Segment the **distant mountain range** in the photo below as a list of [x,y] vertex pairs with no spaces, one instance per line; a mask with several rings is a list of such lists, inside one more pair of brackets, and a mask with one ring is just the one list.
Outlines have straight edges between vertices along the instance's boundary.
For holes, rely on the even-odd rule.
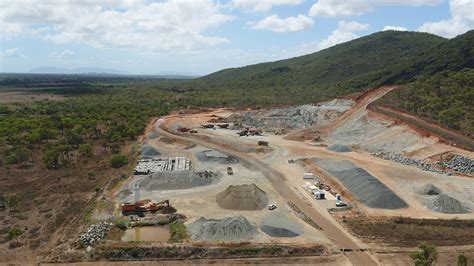
[[127,72],[114,69],[110,69],[93,67],[88,67],[70,68],[72,69],[65,68],[51,67],[45,66],[47,67],[42,67],[34,68],[29,71],[30,73],[41,74],[98,74],[103,75],[101,74],[122,75],[128,75],[129,73]]

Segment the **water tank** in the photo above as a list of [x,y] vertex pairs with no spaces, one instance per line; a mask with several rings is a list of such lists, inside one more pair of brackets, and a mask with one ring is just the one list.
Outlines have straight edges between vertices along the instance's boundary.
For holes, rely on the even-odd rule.
[[133,189],[134,193],[135,203],[138,203],[140,200],[140,189],[138,184],[135,184]]

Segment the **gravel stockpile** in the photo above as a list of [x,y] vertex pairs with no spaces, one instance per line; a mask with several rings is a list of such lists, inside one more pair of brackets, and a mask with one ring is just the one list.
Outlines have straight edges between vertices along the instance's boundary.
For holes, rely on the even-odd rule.
[[346,188],[350,190],[353,195],[360,201],[369,207],[374,208],[395,209],[405,208],[409,206],[405,202],[386,186],[373,176],[363,169],[348,161],[342,161],[331,159],[316,159],[317,164],[330,174],[338,179]]
[[303,229],[301,225],[290,220],[285,214],[276,212],[264,217],[260,226],[261,230],[268,235],[274,237],[295,237],[303,234]]
[[80,242],[85,246],[91,246],[97,243],[106,237],[111,227],[111,224],[106,222],[100,222],[102,223],[94,224],[90,225],[86,232],[82,233],[80,236]]
[[155,133],[152,133],[147,136],[149,140],[150,139],[155,139],[159,137],[159,135]]
[[432,164],[423,161],[407,157],[404,156],[398,153],[379,151],[380,152],[376,152],[372,153],[373,156],[386,160],[388,160],[404,164],[405,165],[414,166],[422,170],[427,171],[443,174],[445,174],[450,173],[437,168]]
[[140,182],[139,186],[145,190],[149,191],[154,190],[168,190],[187,189],[195,187],[203,186],[218,182],[220,178],[220,174],[216,172],[210,171],[195,172],[193,171],[180,171],[176,172],[158,172],[154,174],[147,177]]
[[417,193],[424,195],[436,195],[441,194],[441,190],[432,184],[430,183],[428,184],[427,184],[417,190]]
[[345,145],[339,144],[334,144],[330,146],[326,149],[336,152],[351,152],[352,150],[351,148]]
[[196,153],[195,155],[198,160],[202,162],[216,162],[224,164],[234,164],[239,162],[239,159],[233,156],[224,154],[217,151],[211,150],[204,150],[206,151],[201,151]]
[[448,161],[441,162],[440,165],[460,173],[473,174],[474,172],[474,160],[470,159],[470,158],[459,155],[454,155],[452,159]]
[[268,199],[266,193],[253,183],[252,184],[236,185],[234,186],[232,185],[220,193],[216,195],[216,200],[218,204],[221,208],[233,210],[260,210],[266,207],[268,203]]
[[141,147],[141,154],[144,159],[151,159],[157,157],[161,155],[161,153],[152,146],[148,144],[143,144]]
[[456,199],[445,194],[440,194],[436,196],[429,202],[428,207],[433,210],[438,212],[450,214],[454,214],[467,213],[468,209],[463,206],[461,202],[460,202]]
[[237,217],[229,217],[222,219],[207,219],[202,217],[187,226],[193,240],[209,240],[232,241],[237,241],[248,240],[258,233],[254,226],[250,224],[246,218],[242,216]]
[[240,124],[244,126],[252,126],[265,129],[271,131],[278,128],[305,128],[334,121],[338,117],[344,112],[348,110],[353,106],[354,102],[350,100],[336,99],[331,101],[317,104],[318,105],[303,105],[294,107],[279,109],[263,110],[255,112],[248,112],[241,114],[234,114],[225,119],[227,122]]
[[285,228],[277,227],[266,225],[262,225],[260,228],[263,232],[270,236],[275,237],[295,237],[300,235],[290,230]]

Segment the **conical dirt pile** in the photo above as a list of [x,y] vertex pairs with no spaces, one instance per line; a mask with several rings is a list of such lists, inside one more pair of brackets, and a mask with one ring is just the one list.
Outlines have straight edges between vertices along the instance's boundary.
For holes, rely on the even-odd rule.
[[268,203],[268,199],[266,193],[261,189],[253,183],[251,184],[238,185],[232,186],[232,185],[222,192],[216,195],[216,200],[219,206],[225,209],[236,210],[260,210],[266,207]]

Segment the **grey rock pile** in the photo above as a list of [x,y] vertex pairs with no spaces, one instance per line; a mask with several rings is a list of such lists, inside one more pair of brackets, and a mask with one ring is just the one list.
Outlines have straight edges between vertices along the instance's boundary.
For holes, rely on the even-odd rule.
[[90,225],[86,232],[82,233],[80,236],[80,241],[83,245],[87,246],[91,246],[97,243],[106,237],[111,228],[111,224],[106,222],[103,222],[99,223]]
[[207,219],[202,217],[187,226],[188,229],[191,234],[192,239],[197,240],[207,240],[230,241],[237,241],[248,240],[257,234],[257,230],[254,226],[250,224],[248,220],[242,216],[235,217],[229,217],[222,219]]
[[418,193],[424,195],[436,195],[441,194],[441,190],[432,184],[430,183],[428,184],[427,184],[417,190]]
[[435,211],[443,213],[452,214],[466,213],[470,211],[469,210],[463,206],[461,202],[454,198],[444,194],[440,194],[436,196],[435,196],[433,200],[429,203],[429,208],[433,209]]
[[331,175],[337,178],[345,187],[349,189],[358,200],[370,208],[391,209],[399,209],[408,207],[405,201],[399,197],[389,188],[375,177],[363,169],[357,166],[351,162],[346,160],[326,159],[316,159],[315,161],[320,167]]
[[442,166],[461,173],[470,174],[474,173],[474,160],[471,159],[467,157],[459,155],[455,155],[451,160],[438,163]]
[[333,121],[343,113],[351,108],[354,104],[353,100],[336,99],[329,102],[320,103],[316,105],[304,105],[280,109],[262,110],[255,112],[248,112],[241,114],[233,114],[225,119],[226,122],[240,124],[244,126],[252,126],[266,129],[268,131],[274,131],[280,128],[305,128],[316,125],[324,124]]
[[399,153],[387,152],[383,151],[379,151],[379,152],[370,153],[375,157],[400,163],[407,165],[414,166],[422,170],[427,171],[443,174],[446,174],[450,172],[448,172],[437,168],[432,164],[428,163],[422,160],[419,160],[407,157],[404,156]]

